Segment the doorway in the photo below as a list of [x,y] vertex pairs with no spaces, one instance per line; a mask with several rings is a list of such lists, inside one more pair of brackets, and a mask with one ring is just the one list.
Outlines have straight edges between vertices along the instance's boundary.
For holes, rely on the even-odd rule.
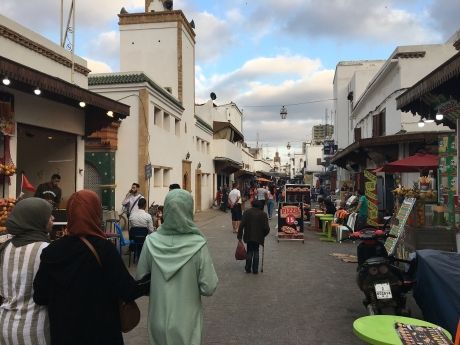
[[[76,168],[77,146],[77,135],[18,123],[17,126],[17,167],[18,175],[16,189],[18,193],[21,189],[21,180],[20,175],[22,171],[25,174],[33,186],[37,187],[39,184],[50,181],[51,176],[55,173],[61,176],[60,188],[62,189],[62,200],[59,206],[61,208],[65,208],[68,198],[76,191]],[[32,196],[32,192],[24,191],[27,196]]]
[[192,192],[191,185],[191,161],[187,161],[183,160],[182,163],[182,189]]
[[202,182],[202,177],[201,170],[196,170],[195,189],[195,211],[197,212],[201,211],[201,205],[202,189],[202,185],[201,180]]

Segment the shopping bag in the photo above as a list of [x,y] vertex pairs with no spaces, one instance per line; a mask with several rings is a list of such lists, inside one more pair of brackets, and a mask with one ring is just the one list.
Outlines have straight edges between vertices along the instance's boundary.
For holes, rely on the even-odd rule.
[[237,247],[235,253],[235,259],[238,260],[246,260],[246,250],[244,245],[242,241],[238,241]]

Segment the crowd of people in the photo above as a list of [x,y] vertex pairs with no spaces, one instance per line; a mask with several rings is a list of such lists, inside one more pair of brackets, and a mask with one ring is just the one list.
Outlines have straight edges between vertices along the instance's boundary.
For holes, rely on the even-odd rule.
[[148,319],[148,333],[151,344],[201,344],[203,323],[201,296],[212,296],[219,281],[208,249],[206,238],[193,221],[193,199],[190,193],[172,185],[166,197],[158,228],[154,227],[151,217],[145,210],[145,200],[138,191],[139,185],[134,183],[124,202],[130,215],[129,220],[134,226],[146,224],[153,231],[145,240],[137,266],[136,279],[130,275],[115,245],[107,237],[102,226],[102,212],[101,201],[95,191],[81,190],[73,194],[67,202],[68,223],[66,236],[54,241],[50,241],[49,233],[53,225],[52,204],[43,198],[33,197],[21,200],[15,206],[6,223],[7,231],[13,237],[0,245],[0,263],[2,270],[0,277],[0,345],[51,345],[112,345],[123,344],[120,310],[121,303],[129,303],[144,295],[150,296]]

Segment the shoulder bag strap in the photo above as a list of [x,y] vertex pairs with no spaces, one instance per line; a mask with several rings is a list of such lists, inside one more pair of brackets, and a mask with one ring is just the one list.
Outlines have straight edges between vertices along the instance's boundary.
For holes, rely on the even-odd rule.
[[138,202],[139,200],[142,196],[143,195],[139,195],[139,196],[134,202],[132,206],[130,207],[129,212],[130,213],[131,213],[134,207]]
[[94,255],[100,266],[102,267],[102,264],[99,256],[96,250],[92,244],[84,237],[79,237],[90,250]]

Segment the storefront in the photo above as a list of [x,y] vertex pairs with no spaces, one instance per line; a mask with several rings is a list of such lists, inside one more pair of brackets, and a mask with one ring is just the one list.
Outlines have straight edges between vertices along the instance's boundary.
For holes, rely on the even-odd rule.
[[3,197],[17,198],[22,190],[26,196],[32,196],[33,192],[23,188],[23,174],[35,188],[41,183],[50,181],[51,175],[55,173],[61,175],[62,200],[58,207],[65,208],[68,197],[74,192],[84,187],[85,160],[85,138],[97,131],[129,115],[129,107],[123,104],[93,93],[76,85],[0,56],[0,74],[3,79],[0,88],[0,152],[2,161],[15,167],[15,173],[7,175],[3,172],[0,189]]

